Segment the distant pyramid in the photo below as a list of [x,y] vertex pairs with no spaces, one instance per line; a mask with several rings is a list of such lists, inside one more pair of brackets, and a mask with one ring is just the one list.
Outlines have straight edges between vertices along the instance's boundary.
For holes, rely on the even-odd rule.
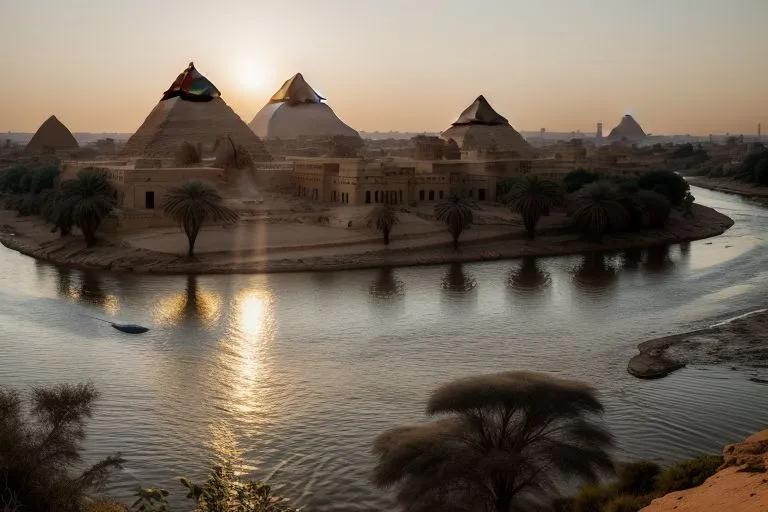
[[75,138],[66,126],[57,119],[55,115],[52,115],[40,126],[32,138],[23,150],[22,154],[28,156],[77,149],[79,145]]
[[610,141],[617,141],[626,140],[630,142],[634,142],[641,141],[646,138],[646,134],[634,118],[630,114],[625,114],[619,124],[611,131],[607,139]]
[[189,67],[176,79],[143,123],[127,142],[121,152],[123,156],[158,158],[173,158],[179,148],[185,141],[195,145],[200,143],[205,151],[211,151],[218,137],[231,137],[235,144],[244,146],[255,162],[272,160],[261,141],[223,100],[217,88],[194,68],[191,62]]
[[507,119],[496,112],[481,94],[471,105],[464,110],[450,128],[442,133],[441,137],[446,140],[453,139],[462,150],[493,150],[498,153],[515,154],[521,157],[528,157],[533,155],[534,151],[530,145],[509,123]]
[[359,137],[359,133],[340,120],[329,106],[323,102],[324,98],[317,93],[304,79],[300,72],[285,82],[269,101],[256,115],[248,125],[255,134],[266,139],[272,139],[276,138],[293,140],[304,137],[311,138],[326,138],[338,135]]

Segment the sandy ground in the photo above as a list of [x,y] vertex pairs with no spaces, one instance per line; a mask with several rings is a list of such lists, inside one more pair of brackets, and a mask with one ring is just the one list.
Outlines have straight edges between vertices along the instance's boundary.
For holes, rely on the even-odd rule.
[[631,359],[628,366],[629,373],[640,378],[660,378],[688,364],[710,364],[725,363],[756,368],[768,368],[768,311],[761,311],[732,321],[705,329],[651,340],[641,343],[638,347],[640,353]]
[[430,219],[431,205],[424,205],[401,212],[402,221],[393,232],[391,245],[384,247],[379,236],[362,227],[362,219],[368,209],[332,208],[308,210],[303,206],[282,205],[279,212],[271,204],[269,209],[255,207],[233,228],[212,227],[201,232],[196,258],[186,258],[186,240],[179,230],[173,228],[120,236],[103,236],[97,246],[87,249],[79,235],[62,239],[36,218],[17,218],[14,212],[0,210],[0,242],[23,253],[60,264],[90,268],[104,268],[119,271],[170,273],[244,273],[328,270],[433,264],[504,259],[525,256],[545,256],[634,248],[706,238],[720,234],[732,225],[732,220],[712,209],[695,205],[695,217],[685,220],[675,211],[666,229],[605,237],[602,243],[589,243],[569,231],[569,221],[563,213],[555,213],[541,220],[536,241],[527,240],[520,220],[501,206],[485,206],[476,212],[476,223],[462,235],[460,251],[453,251],[446,229]]
[[768,198],[768,187],[759,187],[751,184],[747,184],[730,179],[700,177],[694,176],[690,176],[685,179],[692,185],[713,190],[733,193],[750,197],[759,197]]
[[655,500],[640,512],[700,512],[707,511],[718,512],[722,511],[735,512],[765,512],[768,508],[768,475],[766,471],[766,461],[768,457],[768,431],[763,431],[747,438],[744,442],[726,446],[723,452],[725,463],[719,471],[698,487],[669,494]]

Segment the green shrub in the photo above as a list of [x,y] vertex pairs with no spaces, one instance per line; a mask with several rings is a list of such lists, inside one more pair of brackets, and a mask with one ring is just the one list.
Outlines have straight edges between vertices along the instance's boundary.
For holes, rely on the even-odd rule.
[[715,473],[719,467],[723,464],[723,456],[718,456],[708,455],[677,463],[662,471],[656,478],[656,490],[659,495],[665,494],[698,486]]
[[678,206],[682,201],[686,193],[690,188],[688,182],[680,175],[672,171],[662,170],[651,170],[642,174],[637,181],[638,187],[642,189],[654,191],[666,197],[673,206]]
[[605,505],[601,512],[636,512],[648,505],[649,505],[653,498],[651,495],[645,495],[637,496],[628,494],[624,494],[614,498]]
[[70,472],[78,466],[82,467],[81,443],[85,437],[85,422],[91,415],[93,404],[99,395],[93,385],[63,385],[46,388],[33,388],[27,408],[20,394],[14,390],[0,389],[0,488],[0,501],[10,510],[30,510],[66,512],[79,512],[85,504],[86,492],[103,486],[112,470],[120,467],[122,460],[119,455],[109,457],[97,463],[78,476],[73,476]]
[[573,512],[602,512],[605,505],[618,496],[618,492],[615,486],[611,485],[589,485],[581,488],[573,499]]
[[567,174],[564,178],[563,185],[567,193],[576,192],[586,185],[597,181],[601,179],[600,173],[592,171],[588,171],[583,169],[578,169]]
[[26,186],[26,182],[29,181],[29,176],[32,172],[29,168],[19,166],[14,168],[8,169],[4,171],[0,175],[0,191],[11,194],[20,194],[26,192],[26,191],[22,189],[22,181],[25,181],[24,185]]
[[617,472],[617,488],[619,492],[623,494],[640,495],[649,494],[654,490],[656,477],[661,471],[660,466],[652,462],[646,461],[640,461],[619,465]]

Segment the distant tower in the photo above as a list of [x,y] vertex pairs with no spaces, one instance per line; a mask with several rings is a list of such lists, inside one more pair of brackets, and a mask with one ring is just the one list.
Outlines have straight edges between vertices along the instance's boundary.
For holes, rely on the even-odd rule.
[[761,136],[761,125],[762,124],[758,123],[757,128],[757,141],[760,142],[762,141]]
[[540,131],[540,139],[543,143],[544,139],[544,135],[546,131],[546,129],[545,128],[541,128]]

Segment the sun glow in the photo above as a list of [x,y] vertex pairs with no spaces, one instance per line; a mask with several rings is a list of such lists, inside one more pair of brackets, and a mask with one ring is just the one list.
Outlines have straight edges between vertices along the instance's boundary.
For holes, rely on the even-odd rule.
[[241,88],[250,91],[260,91],[266,88],[269,82],[269,74],[265,68],[265,67],[249,60],[248,62],[242,62],[237,68],[237,80]]

